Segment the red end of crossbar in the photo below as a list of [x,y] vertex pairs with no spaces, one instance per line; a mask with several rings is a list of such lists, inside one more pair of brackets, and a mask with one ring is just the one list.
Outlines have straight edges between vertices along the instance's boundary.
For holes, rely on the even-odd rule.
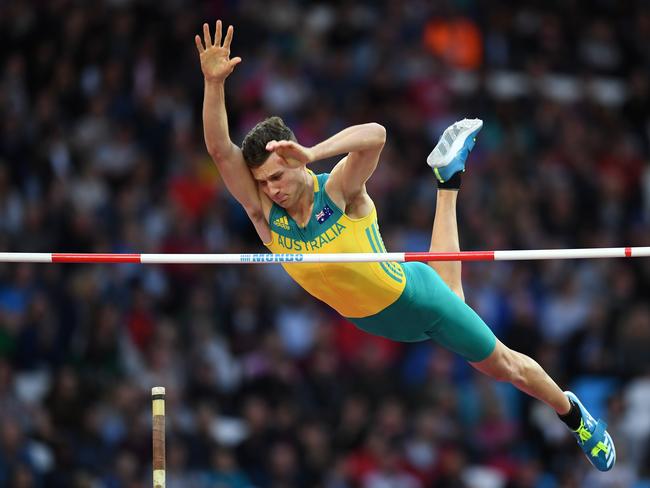
[[416,261],[424,262],[429,261],[493,261],[495,256],[493,251],[467,251],[465,252],[439,253],[423,252],[409,252],[405,253],[405,262]]
[[141,254],[112,254],[90,253],[52,253],[52,263],[141,263]]
[[625,247],[625,257],[631,257],[632,255],[632,251],[631,247]]

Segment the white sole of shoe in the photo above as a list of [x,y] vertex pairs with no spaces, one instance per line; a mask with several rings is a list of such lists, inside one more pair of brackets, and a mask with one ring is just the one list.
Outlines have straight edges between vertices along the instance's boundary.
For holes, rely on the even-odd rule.
[[446,153],[439,162],[434,161],[434,154],[439,143],[440,144],[445,142],[441,139],[445,137],[445,133],[444,132],[438,144],[434,148],[427,158],[427,164],[432,168],[439,168],[447,166],[454,158],[464,145],[468,136],[479,129],[483,126],[483,121],[480,119],[464,119],[453,124],[445,132],[456,125],[462,125],[459,132],[456,136]]

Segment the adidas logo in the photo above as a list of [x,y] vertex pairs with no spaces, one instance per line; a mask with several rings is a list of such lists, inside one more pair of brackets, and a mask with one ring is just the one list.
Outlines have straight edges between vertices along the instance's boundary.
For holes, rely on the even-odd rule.
[[452,126],[444,132],[439,145],[440,153],[443,156],[445,156],[451,147],[456,137],[460,134],[461,130],[457,123]]
[[290,227],[288,219],[285,215],[273,221],[273,225],[274,225],[281,228],[285,230],[290,230]]

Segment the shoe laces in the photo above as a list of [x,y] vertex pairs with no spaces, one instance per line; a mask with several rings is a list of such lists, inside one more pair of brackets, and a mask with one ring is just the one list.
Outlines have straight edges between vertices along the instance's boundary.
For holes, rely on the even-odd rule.
[[574,432],[578,435],[578,437],[582,444],[583,444],[587,441],[592,437],[592,434],[585,425],[584,421],[581,419],[579,428]]

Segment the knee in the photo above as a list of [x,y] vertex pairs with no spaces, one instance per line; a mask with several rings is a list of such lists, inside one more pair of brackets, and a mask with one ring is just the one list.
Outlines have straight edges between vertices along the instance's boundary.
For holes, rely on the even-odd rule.
[[455,287],[450,287],[453,292],[464,302],[465,302],[465,298],[462,286],[453,286]]

